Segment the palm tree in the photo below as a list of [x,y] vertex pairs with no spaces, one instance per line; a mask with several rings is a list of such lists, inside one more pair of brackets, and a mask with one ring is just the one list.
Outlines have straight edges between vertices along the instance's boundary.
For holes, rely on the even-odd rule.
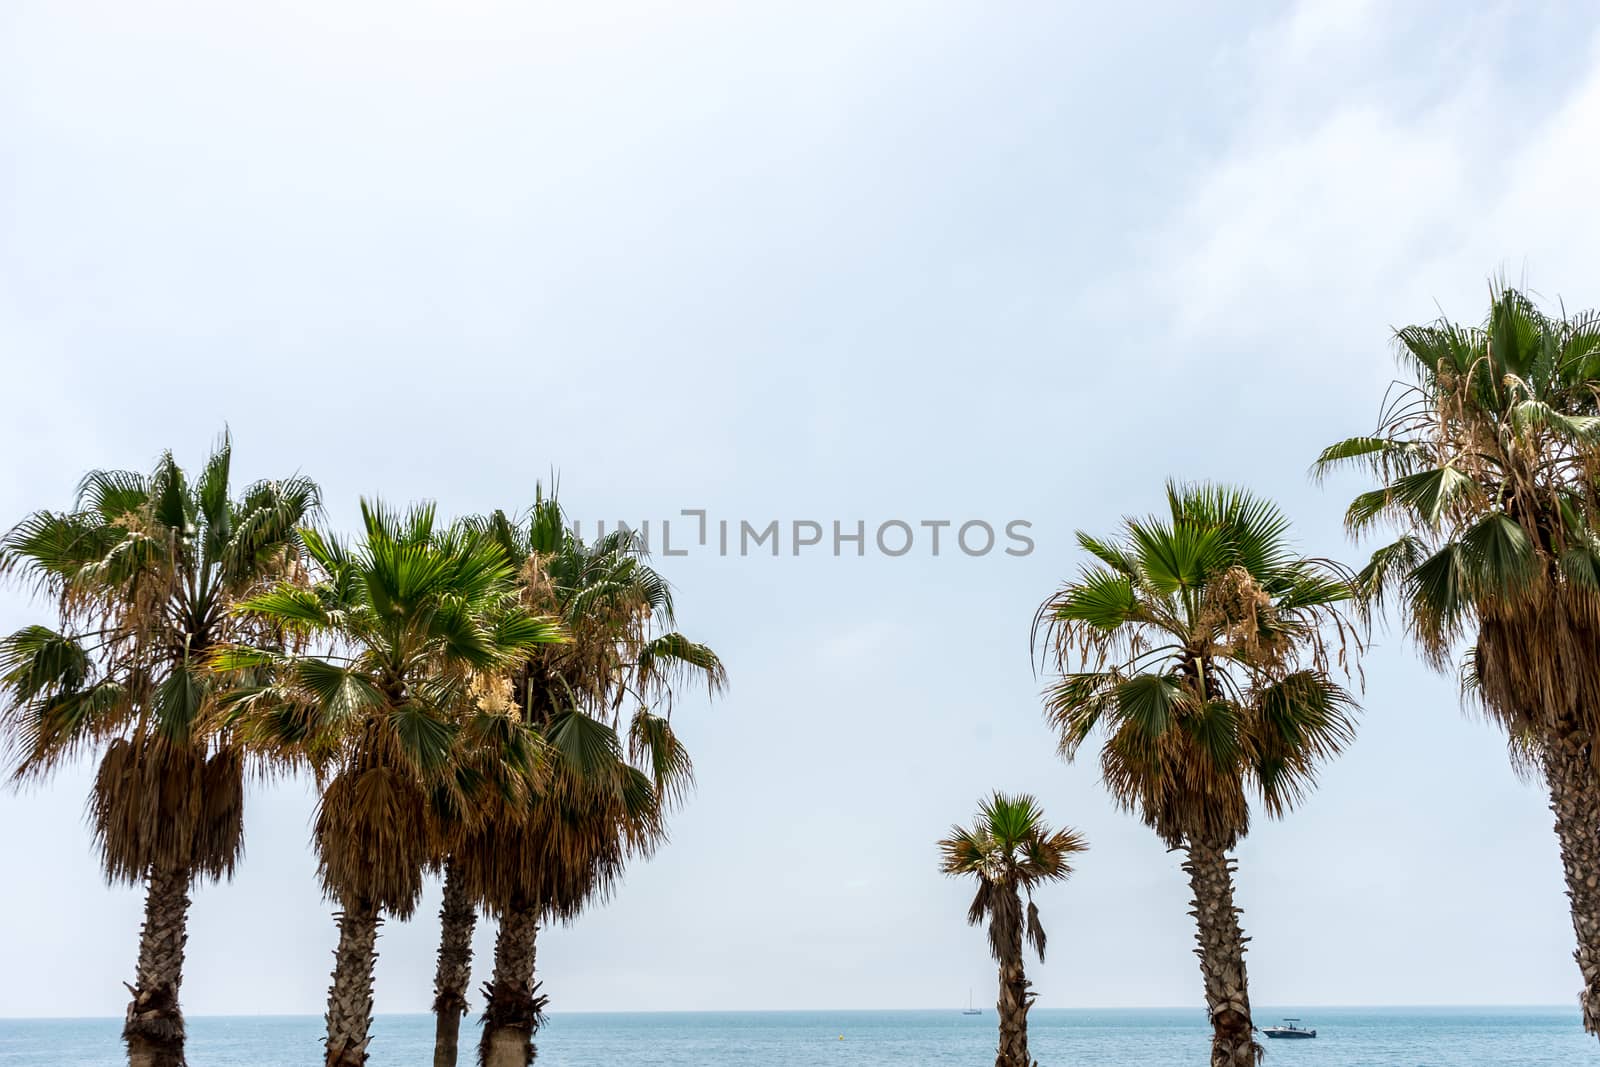
[[629,858],[647,855],[663,840],[665,813],[693,781],[690,758],[669,723],[674,682],[696,676],[715,693],[724,685],[723,667],[713,651],[672,631],[673,605],[667,582],[645,564],[638,541],[621,532],[587,545],[567,529],[558,502],[541,496],[520,524],[497,512],[480,524],[520,564],[524,606],[559,618],[572,639],[565,646],[537,649],[505,676],[513,702],[546,750],[544,774],[529,803],[484,821],[454,855],[478,896],[499,919],[493,979],[487,986],[479,1059],[490,1067],[526,1067],[545,1003],[534,977],[538,926],[545,919],[572,921],[585,905],[609,892]]
[[211,672],[206,659],[216,647],[244,640],[270,647],[277,639],[271,629],[233,614],[233,605],[275,580],[296,581],[298,529],[318,508],[317,485],[302,477],[254,484],[237,501],[229,496],[231,445],[225,436],[193,485],[168,452],[149,477],[126,471],[94,470],[82,480],[72,512],[38,511],[13,528],[0,543],[0,568],[25,575],[57,602],[58,623],[22,628],[0,643],[4,729],[18,779],[40,777],[83,753],[101,754],[88,809],[104,872],[111,882],[146,885],[146,907],[136,975],[123,1034],[134,1067],[182,1067],[186,1031],[179,1003],[190,891],[197,882],[231,875],[241,853],[244,755],[217,712],[230,683]]
[[[1071,873],[1070,857],[1088,850],[1087,841],[1073,829],[1054,830],[1046,823],[1036,798],[1026,794],[1011,796],[997,792],[989,799],[980,802],[978,815],[970,829],[954,825],[949,836],[939,841],[942,872],[954,876],[973,876],[977,882],[977,891],[967,914],[970,925],[987,922],[990,951],[999,965],[999,1042],[995,1067],[1036,1067],[1027,1045],[1027,1016],[1035,996],[1024,973],[1023,934],[1043,963],[1047,939],[1032,894],[1037,886],[1066,879]],[[1021,902],[1024,892],[1028,899],[1025,913]]]
[[1071,761],[1092,736],[1100,735],[1103,782],[1122,807],[1138,814],[1171,849],[1183,848],[1195,906],[1198,948],[1213,1031],[1212,1064],[1219,1067],[1250,1065],[1261,1052],[1253,1037],[1242,934],[1233,900],[1233,862],[1227,854],[1249,830],[1252,793],[1271,816],[1280,816],[1312,788],[1318,763],[1339,753],[1353,737],[1354,700],[1331,676],[1331,658],[1344,665],[1361,644],[1343,609],[1354,593],[1347,576],[1334,564],[1296,556],[1286,541],[1288,523],[1275,506],[1236,488],[1168,484],[1168,516],[1126,520],[1120,539],[1100,540],[1080,532],[1077,541],[1097,560],[1043,604],[1035,623],[1048,631],[1048,652],[1063,674],[1046,693],[1046,712],[1060,734],[1060,752]]
[[433,850],[429,821],[430,791],[450,787],[450,758],[460,727],[460,711],[477,677],[503,670],[539,645],[561,640],[559,626],[518,606],[515,570],[496,543],[475,534],[437,528],[432,505],[416,507],[402,516],[363,500],[364,542],[354,550],[313,530],[302,531],[308,556],[319,572],[313,589],[283,585],[244,602],[241,614],[321,644],[322,655],[286,655],[262,648],[235,648],[217,657],[220,667],[271,671],[270,682],[238,693],[234,706],[260,740],[306,760],[322,787],[313,833],[324,892],[338,904],[339,940],[327,1014],[326,1063],[331,1067],[364,1064],[369,1037],[376,936],[384,913],[406,919],[414,912]]
[[1542,774],[1550,794],[1565,871],[1583,986],[1580,998],[1586,1030],[1600,1036],[1600,781],[1596,775],[1600,713],[1600,508],[1595,479],[1600,467],[1600,312],[1550,318],[1522,293],[1502,285],[1493,290],[1487,320],[1477,327],[1439,321],[1397,331],[1397,351],[1407,379],[1385,404],[1376,433],[1337,443],[1324,451],[1314,469],[1321,475],[1348,463],[1367,468],[1382,484],[1352,502],[1345,521],[1354,536],[1386,523],[1400,536],[1376,551],[1359,577],[1368,603],[1374,610],[1395,599],[1407,629],[1432,667],[1449,670],[1464,643],[1463,690],[1507,730],[1518,766]]

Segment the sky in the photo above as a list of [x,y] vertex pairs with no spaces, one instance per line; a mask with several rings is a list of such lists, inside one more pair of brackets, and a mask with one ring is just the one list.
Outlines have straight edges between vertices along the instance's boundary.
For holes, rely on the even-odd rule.
[[[524,506],[552,473],[580,522],[688,520],[859,522],[1029,523],[1031,554],[907,551],[720,554],[713,543],[656,562],[676,587],[682,629],[723,654],[731,687],[717,702],[684,693],[673,718],[694,754],[699,784],[658,857],[631,869],[613,900],[541,938],[540,969],[554,1011],[958,1006],[995,986],[982,933],[964,924],[969,887],[939,875],[934,842],[991,790],[1027,791],[1092,845],[1070,882],[1039,895],[1051,953],[1031,971],[1041,1007],[1202,1005],[1183,872],[1151,832],[1107,800],[1093,760],[1064,765],[1043,720],[1028,635],[1035,607],[1083,563],[1072,536],[1159,507],[1166,478],[1242,482],[1283,505],[1307,554],[1358,559],[1339,522],[1358,479],[1313,486],[1306,469],[1324,443],[1372,429],[1394,366],[1391,329],[1441,314],[1476,322],[1500,273],[1573,310],[1599,305],[1600,32],[1585,5],[1316,3],[1205,11],[1194,5],[878,3],[144,3],[14,0],[0,7],[0,348],[5,386],[0,523],[66,505],[86,469],[151,466],[164,447],[196,465],[225,426],[234,436],[236,482],[300,471],[322,482],[331,527],[349,529],[361,496],[436,501],[448,515]],[[1257,825],[1237,854],[1253,999],[1259,1004],[1571,1004],[1579,984],[1547,799],[1511,772],[1502,740],[1392,631],[1379,631],[1367,660],[1360,738],[1299,812]],[[29,967],[0,968],[0,1014],[121,1016],[135,957],[141,893],[102,883],[83,821],[89,765],[0,800],[0,947]],[[310,787],[294,780],[251,788],[245,860],[234,881],[196,892],[183,997],[189,1014],[321,1013],[336,933],[309,851]],[[431,1000],[438,886],[413,920],[384,927],[376,980],[379,1012],[425,1011]],[[0,592],[5,631],[48,615],[15,584]],[[486,976],[493,929],[480,925],[475,988]]]

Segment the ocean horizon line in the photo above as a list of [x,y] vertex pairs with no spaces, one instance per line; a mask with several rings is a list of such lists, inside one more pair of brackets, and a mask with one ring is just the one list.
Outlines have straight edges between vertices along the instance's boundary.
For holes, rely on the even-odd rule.
[[[548,1011],[546,1016],[647,1016],[861,1014],[944,1012],[961,1009],[958,1004],[915,1007],[868,1007],[636,1009],[569,1009]],[[1280,1002],[1256,1005],[1256,1013],[1265,1016],[1276,1010],[1389,1012],[1430,1011],[1578,1011],[1578,1005],[1534,1002],[1502,1003],[1409,1003],[1375,1004],[1349,1002],[1331,1003]],[[1204,1004],[1170,1005],[1104,1005],[1034,1006],[1033,1012],[1176,1012],[1205,1011]],[[185,1017],[192,1020],[275,1019],[321,1019],[323,1015],[317,1012],[253,1012],[203,1013],[185,1012]],[[122,1022],[122,1015],[0,1015],[0,1022]],[[433,1016],[432,1011],[425,1010],[373,1013],[373,1019],[407,1019]],[[994,1009],[986,1004],[981,1008],[986,1014]]]

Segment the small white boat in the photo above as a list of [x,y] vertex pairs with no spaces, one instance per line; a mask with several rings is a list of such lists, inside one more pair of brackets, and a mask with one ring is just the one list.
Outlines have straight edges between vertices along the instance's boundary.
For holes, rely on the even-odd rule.
[[1301,1021],[1297,1018],[1285,1018],[1282,1025],[1262,1028],[1260,1032],[1268,1038],[1281,1039],[1309,1039],[1317,1037],[1317,1031],[1313,1028],[1309,1029],[1296,1025]]
[[976,1008],[973,1003],[972,993],[969,988],[969,1004],[968,1008],[962,1011],[962,1015],[974,1016],[983,1014],[982,1009]]

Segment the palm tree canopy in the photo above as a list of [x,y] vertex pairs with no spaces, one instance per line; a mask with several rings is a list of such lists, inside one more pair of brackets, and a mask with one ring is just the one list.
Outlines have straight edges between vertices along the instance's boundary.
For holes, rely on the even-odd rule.
[[701,680],[714,695],[725,685],[724,666],[712,650],[676,632],[670,586],[647,562],[640,542],[624,530],[586,544],[569,529],[556,499],[540,493],[526,517],[515,521],[499,511],[475,524],[519,563],[522,604],[559,619],[571,639],[565,644],[533,650],[505,676],[512,700],[545,747],[546,771],[528,806],[501,812],[457,858],[477,891],[495,910],[535,902],[554,917],[569,919],[598,894],[609,892],[630,856],[647,854],[665,838],[665,810],[681,798],[693,780],[692,761],[669,721],[675,684],[688,680]]
[[1046,710],[1068,760],[1095,734],[1102,734],[1101,771],[1112,794],[1175,847],[1192,834],[1229,846],[1249,829],[1249,793],[1258,793],[1270,814],[1281,814],[1313,786],[1318,763],[1340,752],[1353,736],[1354,700],[1330,673],[1337,666],[1349,673],[1361,648],[1360,635],[1346,610],[1353,593],[1350,577],[1334,563],[1301,557],[1288,545],[1288,521],[1274,505],[1243,490],[1221,486],[1168,484],[1168,514],[1126,520],[1120,538],[1101,539],[1079,532],[1078,543],[1096,559],[1041,606],[1035,625],[1062,674],[1046,693]]
[[1359,576],[1364,594],[1373,608],[1397,599],[1408,629],[1432,664],[1442,669],[1450,665],[1463,638],[1479,638],[1466,667],[1466,681],[1516,736],[1544,723],[1552,709],[1600,730],[1600,658],[1592,653],[1600,639],[1600,501],[1594,488],[1600,467],[1600,313],[1591,310],[1569,317],[1547,315],[1524,293],[1502,285],[1492,291],[1489,315],[1480,327],[1444,321],[1402,328],[1394,335],[1405,379],[1392,389],[1375,432],[1325,448],[1314,469],[1319,476],[1352,465],[1371,473],[1381,485],[1356,497],[1347,511],[1346,525],[1357,537],[1386,525],[1399,536],[1376,550]]
[[34,512],[0,539],[0,570],[21,576],[57,602],[58,624],[26,626],[0,642],[0,702],[9,760],[17,777],[39,776],[88,750],[105,750],[89,812],[106,871],[113,879],[138,881],[152,865],[186,868],[215,877],[232,871],[240,846],[241,756],[220,731],[219,703],[232,682],[211,672],[207,657],[217,648],[241,641],[273,644],[275,633],[233,613],[234,604],[274,583],[296,581],[300,526],[320,508],[318,487],[304,477],[254,483],[237,499],[230,496],[231,443],[226,435],[192,483],[167,451],[149,476],[119,470],[94,470],[81,481],[73,510]]
[[[525,697],[563,702],[567,695],[597,713],[628,703],[670,710],[675,685],[689,680],[705,684],[712,696],[724,689],[727,674],[715,652],[677,632],[672,589],[663,576],[650,567],[642,542],[628,530],[619,530],[588,544],[572,532],[557,499],[540,494],[520,523],[498,511],[474,524],[521,564],[523,598],[530,607],[559,618],[574,638],[562,647],[545,650],[529,662]],[[536,715],[553,710],[553,706],[534,709]]]
[[284,584],[244,602],[240,613],[278,627],[319,650],[319,654],[289,654],[258,647],[234,647],[214,657],[224,670],[252,669],[271,675],[267,683],[240,691],[232,700],[236,715],[249,725],[258,743],[305,761],[324,783],[316,823],[320,876],[331,897],[369,901],[402,918],[414,909],[425,864],[433,857],[427,815],[432,792],[459,783],[450,762],[467,704],[482,697],[482,679],[502,673],[536,647],[565,640],[557,622],[522,609],[514,566],[495,541],[462,527],[441,528],[430,504],[399,513],[363,500],[364,539],[354,548],[312,529],[301,533],[316,577],[310,588]]
[[969,908],[968,920],[973,926],[988,921],[992,953],[1000,960],[1009,921],[1020,921],[1021,916],[1012,914],[1020,904],[1019,892],[1029,895],[1025,932],[1041,960],[1045,954],[1046,936],[1031,898],[1035,887],[1067,879],[1072,872],[1071,857],[1087,850],[1087,842],[1078,832],[1067,827],[1057,831],[1049,826],[1036,799],[1029,794],[1009,795],[998,792],[980,803],[978,816],[970,827],[953,826],[948,837],[940,840],[941,870],[952,877],[972,876],[978,881],[976,894]]

